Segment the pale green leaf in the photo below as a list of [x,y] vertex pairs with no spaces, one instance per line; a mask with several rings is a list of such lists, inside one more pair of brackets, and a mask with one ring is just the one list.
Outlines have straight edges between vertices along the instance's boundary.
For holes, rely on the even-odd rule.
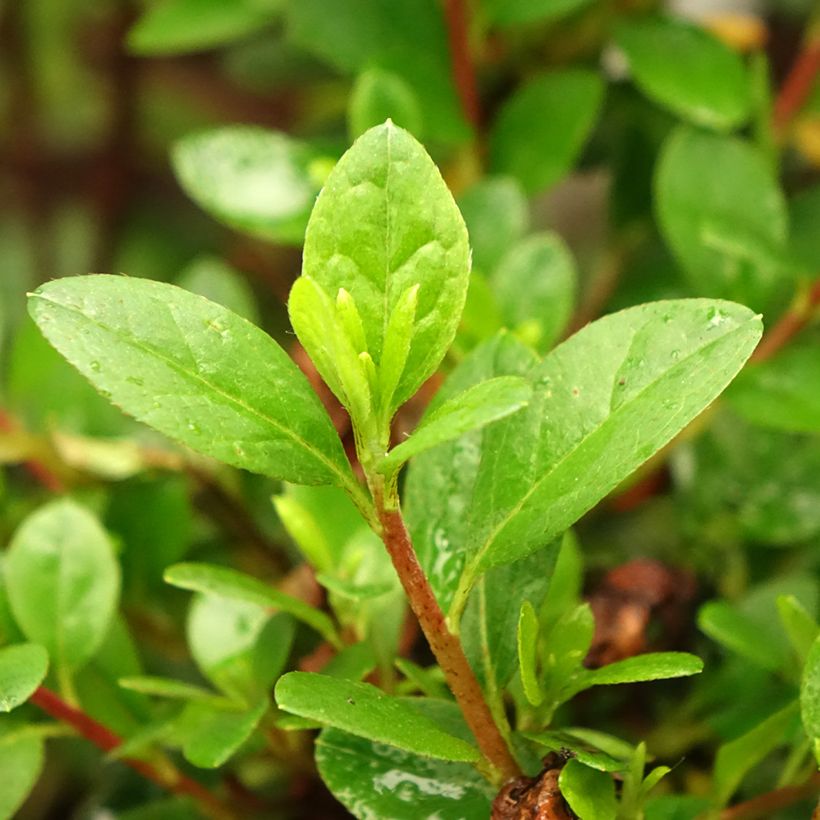
[[220,222],[260,238],[288,244],[301,244],[310,211],[330,160],[318,154],[315,150],[283,133],[248,125],[234,125],[192,134],[177,142],[173,151],[173,167],[182,187],[197,204]]
[[415,754],[445,760],[469,762],[476,761],[480,755],[474,746],[441,730],[433,721],[423,716],[406,702],[390,696],[374,686],[312,673],[292,672],[280,678],[275,691],[276,701],[280,708],[373,741],[384,743]]
[[69,500],[57,500],[46,504],[23,521],[12,539],[5,563],[4,572],[10,604],[16,621],[28,639],[45,647],[55,667],[70,670],[77,670],[93,657],[104,641],[116,609],[120,587],[120,571],[109,537],[89,511]]
[[538,75],[509,97],[498,114],[490,135],[490,166],[494,173],[509,174],[517,179],[529,194],[537,193],[557,182],[572,169],[593,127],[603,98],[604,86],[598,74],[580,68]]
[[518,622],[517,639],[520,678],[525,696],[532,706],[538,706],[543,700],[543,693],[538,678],[538,655],[539,627],[537,615],[531,603],[527,599],[522,606]]
[[302,373],[276,342],[256,327],[217,304],[168,284],[117,276],[99,275],[63,279],[45,284],[31,296],[30,311],[50,342],[111,401],[147,424],[198,451],[241,468],[296,482],[352,485],[354,481],[339,438],[319,400]]
[[34,692],[44,679],[48,668],[48,654],[44,648],[37,644],[13,644],[0,649],[0,712],[9,712],[26,701]]
[[513,376],[501,376],[479,383],[450,399],[427,415],[410,437],[393,448],[379,465],[379,473],[391,473],[411,458],[426,450],[457,438],[471,431],[479,429],[495,421],[508,416],[525,407],[532,392],[530,385],[524,378]]
[[[469,251],[465,226],[441,175],[421,145],[409,133],[388,122],[365,133],[341,159],[328,178],[312,212],[306,236],[303,260],[303,275],[312,278],[332,300],[342,287],[350,294],[361,316],[370,356],[378,367],[381,360],[386,330],[393,309],[409,288],[419,286],[413,338],[392,405],[399,406],[435,371],[453,339],[463,308],[469,277]],[[307,316],[292,315],[292,324],[309,354],[313,356],[315,332],[309,332]]]
[[614,782],[609,774],[589,767],[576,759],[570,759],[562,769],[559,778],[559,787],[562,795],[574,812],[584,820],[615,820],[617,805]]
[[180,588],[209,595],[221,597],[287,613],[310,626],[331,642],[338,646],[339,640],[332,622],[326,614],[291,596],[284,593],[253,577],[229,568],[202,563],[179,563],[168,568],[164,576],[167,583]]
[[652,99],[695,124],[727,131],[742,124],[749,118],[750,108],[749,82],[740,55],[704,29],[675,18],[658,16],[623,21],[616,30],[616,42],[626,54],[635,84]]

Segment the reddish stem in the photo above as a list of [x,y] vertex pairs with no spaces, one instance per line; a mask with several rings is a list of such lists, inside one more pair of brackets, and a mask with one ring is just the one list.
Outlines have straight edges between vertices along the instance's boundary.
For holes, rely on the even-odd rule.
[[[123,758],[122,762],[147,779],[175,794],[193,798],[207,815],[218,820],[232,820],[236,816],[222,801],[200,784],[170,766],[160,769],[146,761],[133,758]],[[45,687],[40,686],[31,697],[31,702],[52,717],[69,725],[81,735],[103,751],[109,752],[122,744],[122,739],[117,735],[85,713],[62,700],[57,694]]]
[[[60,493],[64,491],[65,487],[62,480],[51,470],[45,465],[39,461],[31,459],[24,462],[24,465],[27,470],[38,482],[51,492]],[[0,431],[5,432],[15,432],[19,427],[12,417],[6,412],[0,409]]]
[[806,783],[777,789],[726,809],[721,812],[719,816],[720,820],[750,820],[770,818],[774,816],[776,811],[813,796],[820,795],[820,773],[815,773]]
[[468,0],[444,0],[444,10],[452,63],[453,78],[465,117],[472,126],[478,128],[481,117],[475,67],[469,45],[469,15]]
[[800,110],[812,90],[816,76],[820,73],[820,37],[809,35],[808,40],[796,59],[780,90],[774,105],[773,114],[773,126],[776,133],[782,136],[795,114]]
[[382,537],[411,606],[469,727],[474,735],[483,754],[506,780],[519,776],[521,772],[494,720],[475,675],[465,655],[459,639],[449,631],[442,611],[426,576],[418,561],[400,511],[383,509],[380,504],[379,515],[383,529]]
[[807,294],[788,310],[781,318],[764,336],[752,356],[750,361],[761,362],[770,359],[790,342],[808,323],[814,310],[820,303],[820,280],[816,280]]

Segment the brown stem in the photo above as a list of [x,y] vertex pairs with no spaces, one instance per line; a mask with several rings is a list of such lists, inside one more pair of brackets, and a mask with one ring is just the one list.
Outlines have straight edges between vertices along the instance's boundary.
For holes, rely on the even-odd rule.
[[797,57],[776,98],[773,110],[773,127],[776,134],[782,136],[793,118],[805,102],[812,90],[815,79],[820,71],[820,35],[810,32],[803,48]]
[[448,684],[483,754],[505,781],[522,774],[493,718],[482,691],[458,638],[449,631],[442,611],[414,551],[410,538],[399,510],[386,510],[383,505],[377,502],[382,530],[382,537],[404,589],[411,607],[444,674]]
[[800,801],[820,794],[820,772],[813,775],[806,783],[777,789],[726,809],[721,812],[719,816],[720,820],[753,820],[757,818],[768,818],[773,817],[776,811]]
[[820,280],[816,280],[806,295],[799,298],[795,303],[764,336],[751,357],[751,361],[760,362],[770,359],[790,342],[808,323],[814,310],[820,303]]
[[[193,798],[207,816],[219,820],[235,820],[237,815],[216,796],[200,784],[169,765],[160,769],[146,761],[133,758],[123,758],[121,761],[147,779],[175,794]],[[103,751],[110,752],[122,744],[122,739],[117,735],[82,711],[70,705],[48,688],[40,686],[31,697],[31,702],[52,717],[69,725],[79,734]]]
[[469,47],[469,15],[468,0],[444,0],[444,11],[451,56],[453,78],[465,117],[472,126],[478,128],[481,117],[475,67]]

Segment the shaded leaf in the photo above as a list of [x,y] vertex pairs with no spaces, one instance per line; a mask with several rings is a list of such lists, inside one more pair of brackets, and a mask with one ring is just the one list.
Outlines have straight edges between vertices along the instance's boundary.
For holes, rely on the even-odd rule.
[[484,4],[492,21],[502,26],[510,26],[522,24],[557,20],[573,13],[591,4],[592,0],[485,0]]
[[782,595],[777,598],[777,606],[780,620],[793,648],[801,662],[804,663],[820,631],[817,622],[794,595]]
[[803,672],[800,694],[800,706],[803,725],[809,738],[816,743],[820,736],[820,638],[816,638],[807,656]]
[[585,820],[614,820],[617,810],[614,782],[609,774],[589,767],[576,759],[570,759],[562,769],[559,778],[559,785],[561,793],[574,812]]
[[25,733],[25,727],[4,720],[0,725],[0,771],[2,771],[2,788],[0,788],[0,819],[12,818],[23,803],[39,777],[44,761],[44,751],[42,737]]
[[627,759],[619,759],[597,748],[592,744],[586,743],[568,731],[547,731],[549,732],[524,733],[524,736],[541,746],[553,752],[560,753],[564,750],[569,750],[578,761],[591,768],[606,772],[617,772],[626,770],[629,764]]

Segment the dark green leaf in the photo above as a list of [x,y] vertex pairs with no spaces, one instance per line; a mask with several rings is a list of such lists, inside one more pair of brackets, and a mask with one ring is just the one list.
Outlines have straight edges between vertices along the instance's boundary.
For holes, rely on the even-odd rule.
[[9,712],[26,701],[43,681],[48,668],[48,654],[42,646],[35,644],[16,644],[0,649],[0,712]]
[[282,133],[246,125],[224,127],[187,136],[175,145],[173,153],[174,170],[183,188],[194,201],[215,218],[229,226],[261,238],[288,244],[301,244],[310,211],[321,184],[328,161],[310,147]]
[[291,672],[280,678],[275,691],[277,703],[281,709],[306,717],[376,742],[385,743],[415,754],[445,760],[469,762],[477,760],[479,755],[474,746],[441,730],[438,726],[403,701],[386,694],[374,686],[311,673]]
[[789,219],[791,226],[791,251],[797,262],[812,276],[816,274],[820,260],[820,233],[817,229],[818,219],[820,219],[820,185],[817,184],[800,192],[789,203]]
[[30,311],[49,340],[106,396],[140,420],[196,450],[238,467],[302,483],[334,483],[350,486],[354,480],[337,435],[321,403],[296,365],[268,335],[223,307],[168,284],[116,276],[98,275],[60,280],[45,284],[31,296]]
[[502,26],[506,26],[556,20],[573,13],[591,4],[592,0],[484,0],[491,20]]
[[490,162],[493,172],[513,175],[529,194],[538,193],[556,182],[571,170],[594,124],[603,96],[603,84],[598,74],[578,69],[573,69],[541,75],[530,81],[507,100],[498,115],[490,135]]
[[26,519],[15,533],[8,551],[4,572],[10,603],[15,619],[28,639],[45,646],[55,667],[65,670],[76,670],[92,658],[101,645],[111,624],[119,596],[120,572],[110,539],[90,512],[68,499],[48,503]]
[[741,125],[748,119],[750,106],[748,79],[740,56],[717,38],[700,27],[669,17],[655,17],[624,21],[616,30],[616,41],[626,54],[635,83],[652,99],[695,124],[726,131]]
[[559,787],[564,798],[576,814],[585,820],[615,820],[617,805],[614,782],[609,774],[589,767],[576,759],[570,759],[563,768],[559,777]]
[[495,791],[470,765],[433,759],[345,733],[337,729],[324,729],[316,743],[316,761],[322,779],[334,795],[358,818],[438,818],[442,820],[471,820],[488,816]]

